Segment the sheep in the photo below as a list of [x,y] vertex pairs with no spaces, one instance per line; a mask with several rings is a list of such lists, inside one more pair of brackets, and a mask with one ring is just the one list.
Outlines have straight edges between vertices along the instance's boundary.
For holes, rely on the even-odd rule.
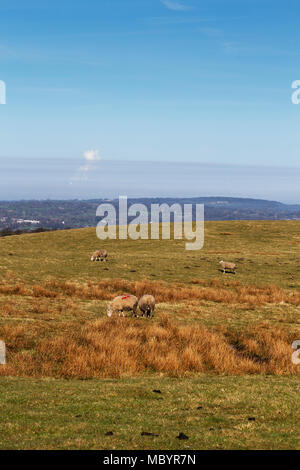
[[143,316],[146,314],[147,317],[152,317],[155,307],[155,299],[152,295],[146,294],[141,297],[138,303],[139,308],[141,311]]
[[102,261],[106,262],[107,261],[108,253],[106,250],[102,249],[96,251],[92,254],[91,261]]
[[222,260],[222,261],[219,262],[220,265],[223,270],[223,275],[224,273],[225,275],[226,269],[231,270],[235,275],[236,273],[236,263],[226,262]]
[[138,300],[136,296],[128,294],[124,294],[126,295],[115,297],[110,303],[107,308],[107,317],[111,317],[113,313],[118,313],[120,317],[121,316],[125,316],[124,312],[132,312],[132,316],[137,316],[137,312]]

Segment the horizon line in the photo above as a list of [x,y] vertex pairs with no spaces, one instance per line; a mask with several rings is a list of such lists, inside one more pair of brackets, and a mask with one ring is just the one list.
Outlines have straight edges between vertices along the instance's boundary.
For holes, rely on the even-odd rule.
[[[92,161],[90,163],[110,163],[108,162],[117,163],[137,163],[144,164],[142,163],[165,164],[185,164],[208,166],[238,167],[239,168],[267,168],[278,169],[282,168],[287,169],[295,169],[299,170],[300,166],[287,166],[275,164],[250,164],[232,163],[201,161],[201,162],[193,160],[138,160],[112,159],[100,157],[102,158],[98,160]],[[0,156],[0,160],[36,160],[42,162],[45,160],[62,161],[77,161],[81,162],[86,159],[82,157],[19,157],[21,156],[14,157],[10,157]]]

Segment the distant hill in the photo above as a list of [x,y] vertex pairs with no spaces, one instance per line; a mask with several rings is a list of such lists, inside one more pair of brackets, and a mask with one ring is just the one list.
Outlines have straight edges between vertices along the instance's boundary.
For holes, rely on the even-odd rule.
[[[0,230],[7,228],[15,230],[32,230],[41,228],[52,229],[77,228],[95,226],[98,221],[95,214],[99,204],[109,202],[118,208],[118,200],[94,199],[92,200],[52,200],[0,201]],[[300,205],[289,205],[274,201],[245,198],[211,197],[183,198],[173,198],[148,198],[128,199],[128,204],[141,203],[149,207],[153,203],[159,204],[166,203],[170,205],[177,203],[181,205],[186,204],[205,204],[205,220],[262,220],[300,220]]]

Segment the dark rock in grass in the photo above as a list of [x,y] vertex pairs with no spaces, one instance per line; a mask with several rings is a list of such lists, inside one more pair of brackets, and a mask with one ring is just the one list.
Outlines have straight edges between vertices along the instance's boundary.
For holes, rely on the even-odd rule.
[[248,421],[254,421],[257,419],[254,417],[248,417]]
[[81,418],[83,416],[79,414],[80,415],[75,415],[75,418]]
[[152,436],[157,437],[160,435],[150,432],[144,432],[144,430],[141,434],[141,436]]
[[189,437],[183,433],[179,433],[179,435],[175,437],[180,440],[185,440],[189,439]]
[[155,393],[161,394],[163,392],[159,391],[161,390],[155,389],[152,391]]
[[204,407],[200,405],[200,406],[197,407],[198,410],[202,409]]
[[130,272],[138,272],[135,270],[130,270]]
[[104,434],[107,436],[112,436],[114,433],[111,431],[109,431]]

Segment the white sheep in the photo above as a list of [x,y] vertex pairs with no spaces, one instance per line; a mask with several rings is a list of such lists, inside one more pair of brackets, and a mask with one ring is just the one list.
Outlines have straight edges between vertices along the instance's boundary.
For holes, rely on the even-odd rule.
[[155,307],[155,299],[152,295],[148,294],[144,294],[140,299],[138,305],[142,313],[142,316],[146,315],[148,317],[152,317]]
[[220,265],[223,270],[223,274],[225,274],[226,270],[226,269],[231,270],[235,275],[236,273],[236,263],[226,262],[222,260],[222,261],[219,262]]
[[96,251],[92,254],[91,261],[102,261],[106,262],[107,261],[108,253],[106,250],[102,249]]
[[125,316],[124,312],[132,312],[132,316],[137,316],[137,312],[138,300],[136,296],[128,294],[123,295],[115,297],[110,303],[107,308],[107,316],[110,317],[114,314],[119,314],[119,316]]

